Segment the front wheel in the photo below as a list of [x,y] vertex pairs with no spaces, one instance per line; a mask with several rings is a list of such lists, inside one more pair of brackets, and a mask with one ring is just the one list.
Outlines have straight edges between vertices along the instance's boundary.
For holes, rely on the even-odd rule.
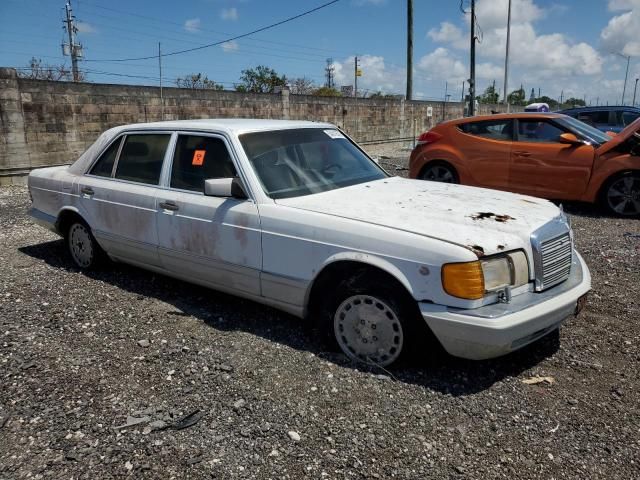
[[335,289],[322,310],[323,330],[333,338],[333,343],[350,359],[368,364],[383,367],[396,363],[408,357],[438,351],[427,326],[420,317],[415,301],[401,285],[397,284],[388,276],[367,270],[352,274],[349,278],[336,283]]
[[81,221],[73,221],[69,227],[66,238],[68,249],[72,259],[76,265],[82,269],[88,270],[97,267],[101,262],[104,255],[102,250],[93,236],[88,225]]
[[405,342],[405,332],[400,317],[400,310],[393,301],[376,295],[357,294],[349,296],[341,302],[334,314],[334,332],[338,345],[347,356],[355,360],[386,366],[396,361],[402,353]]
[[627,172],[609,180],[603,190],[602,201],[603,206],[611,213],[621,216],[627,217],[631,217],[640,215],[640,173],[636,172]]

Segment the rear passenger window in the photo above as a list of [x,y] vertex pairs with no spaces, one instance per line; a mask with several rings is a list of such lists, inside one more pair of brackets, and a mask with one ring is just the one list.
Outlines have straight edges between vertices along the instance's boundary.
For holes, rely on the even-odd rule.
[[581,121],[590,125],[605,125],[610,123],[609,115],[609,111],[597,111],[593,112],[582,112],[578,114],[576,118]]
[[121,142],[121,138],[113,142],[101,156],[95,164],[89,173],[93,175],[104,177],[110,177],[112,172],[113,167],[117,154]]
[[512,121],[496,120],[494,121],[488,121],[472,122],[461,124],[459,127],[462,132],[472,135],[494,140],[505,141],[512,141]]
[[222,139],[213,137],[190,135],[179,135],[173,159],[170,184],[171,188],[203,192],[205,179],[236,177],[237,173],[226,145]]
[[164,157],[170,137],[170,134],[141,134],[139,135],[127,135],[118,162],[115,175],[116,179],[127,180],[141,183],[158,185]]
[[622,114],[622,122],[617,122],[622,125],[627,126],[634,122],[636,119],[640,117],[640,114],[635,112],[628,111],[624,111]]

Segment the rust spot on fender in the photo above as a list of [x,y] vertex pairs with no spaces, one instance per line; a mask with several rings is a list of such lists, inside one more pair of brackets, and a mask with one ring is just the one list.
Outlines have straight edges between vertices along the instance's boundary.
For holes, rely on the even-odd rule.
[[480,212],[470,216],[474,220],[492,219],[497,222],[504,223],[510,220],[516,220],[515,218],[508,215],[500,215],[490,212]]
[[430,269],[426,266],[424,265],[419,268],[419,273],[424,276],[426,276],[430,274]]
[[505,246],[503,245],[497,245],[497,249],[501,251],[505,249]]
[[482,258],[485,255],[484,248],[478,245],[470,245],[466,247],[469,248],[478,258]]

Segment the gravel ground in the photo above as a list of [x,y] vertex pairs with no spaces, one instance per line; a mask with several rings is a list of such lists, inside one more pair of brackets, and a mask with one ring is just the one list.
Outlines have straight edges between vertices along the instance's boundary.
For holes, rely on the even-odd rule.
[[[592,271],[594,287],[587,309],[560,331],[516,353],[493,361],[469,362],[445,356],[429,363],[419,361],[390,372],[362,368],[338,353],[326,352],[301,321],[263,306],[116,263],[99,273],[83,274],[73,267],[60,238],[32,224],[26,215],[29,199],[24,187],[0,188],[0,478],[118,478],[397,478],[401,479],[446,478],[640,478],[640,286],[640,221],[602,217],[591,207],[569,206],[577,242]],[[381,160],[390,171],[405,164],[406,156]],[[535,376],[550,377],[541,383],[524,383]]]

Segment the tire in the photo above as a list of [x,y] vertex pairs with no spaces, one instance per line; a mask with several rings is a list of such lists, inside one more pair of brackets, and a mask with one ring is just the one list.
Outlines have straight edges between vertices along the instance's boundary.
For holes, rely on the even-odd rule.
[[71,221],[65,237],[65,241],[70,255],[73,261],[80,269],[87,270],[91,270],[95,269],[101,265],[106,257],[106,255],[95,239],[89,226],[82,220],[75,219]]
[[397,363],[413,355],[418,345],[425,344],[419,340],[424,339],[424,335],[420,335],[421,320],[413,299],[400,288],[391,285],[388,278],[365,271],[337,285],[334,295],[326,305],[323,323],[327,336],[332,335],[333,344],[352,360],[382,367]]
[[423,168],[418,177],[419,179],[444,183],[459,184],[459,178],[455,168],[446,162],[442,161],[435,161],[429,163]]
[[614,215],[624,217],[629,217],[640,216],[640,172],[630,171],[613,177],[606,182],[601,192],[600,203],[606,211]]

